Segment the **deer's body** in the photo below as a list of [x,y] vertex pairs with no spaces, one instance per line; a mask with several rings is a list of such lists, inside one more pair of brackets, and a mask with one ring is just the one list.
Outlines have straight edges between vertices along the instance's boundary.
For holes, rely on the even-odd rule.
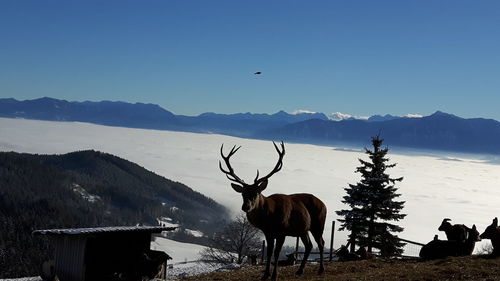
[[304,193],[287,195],[281,194],[274,194],[268,197],[259,193],[256,199],[256,203],[253,208],[246,213],[250,223],[256,227],[262,230],[266,238],[268,249],[265,272],[262,280],[267,279],[270,274],[270,269],[271,257],[274,249],[274,268],[272,276],[272,281],[277,279],[278,258],[286,236],[300,237],[305,247],[305,253],[297,274],[302,274],[308,257],[312,248],[312,244],[309,237],[308,232],[310,232],[317,243],[320,251],[320,266],[319,273],[324,272],[323,257],[324,241],[322,237],[327,209],[323,202],[311,194]]
[[326,206],[317,198],[311,194],[301,193],[299,194],[286,195],[282,194],[274,194],[268,197],[259,194],[259,201],[258,206],[247,213],[247,217],[250,223],[261,230],[265,233],[273,233],[275,237],[281,235],[288,236],[300,236],[309,231],[313,232],[323,231],[323,227],[315,227],[318,226],[323,226],[326,218]]
[[419,256],[424,259],[435,259],[444,258],[450,256],[464,256],[471,255],[475,247],[475,243],[481,240],[478,232],[475,225],[471,228],[467,228],[467,237],[464,241],[454,240],[441,240],[435,239],[422,247]]
[[319,273],[324,273],[323,257],[324,241],[322,237],[327,209],[323,202],[311,194],[303,193],[287,195],[283,194],[274,194],[267,197],[260,193],[267,187],[268,180],[272,175],[280,170],[282,166],[282,159],[285,153],[284,144],[281,143],[282,151],[274,144],[279,156],[278,162],[272,171],[266,176],[259,178],[258,172],[253,184],[247,184],[236,175],[230,164],[229,159],[239,148],[234,147],[226,157],[223,153],[223,147],[221,147],[221,155],[225,162],[227,170],[223,168],[221,163],[219,163],[221,171],[225,173],[229,180],[234,181],[231,185],[235,191],[242,194],[243,201],[242,210],[246,212],[247,218],[252,225],[262,230],[265,236],[267,243],[267,257],[265,270],[262,280],[267,279],[270,275],[270,270],[271,258],[274,251],[274,268],[272,276],[272,280],[277,280],[278,257],[286,236],[291,236],[300,237],[305,247],[305,253],[297,274],[302,274],[308,257],[312,248],[312,244],[308,233],[311,232],[318,245],[320,253],[320,262]]

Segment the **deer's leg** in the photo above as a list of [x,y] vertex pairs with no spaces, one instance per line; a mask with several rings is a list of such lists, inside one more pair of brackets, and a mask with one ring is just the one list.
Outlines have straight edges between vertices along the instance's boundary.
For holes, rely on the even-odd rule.
[[312,249],[312,242],[311,242],[307,231],[306,233],[300,236],[301,240],[303,243],[305,247],[305,251],[303,259],[299,268],[297,272],[296,273],[297,275],[301,275],[303,274],[305,265],[310,253]]
[[323,239],[321,234],[315,233],[314,232],[313,236],[318,245],[319,250],[320,254],[320,266],[318,272],[318,274],[322,274],[324,271],[324,249],[324,245],[325,243]]
[[274,266],[273,273],[271,279],[273,281],[277,280],[278,258],[279,259],[280,252],[284,243],[285,240],[285,236],[281,236],[283,237],[277,237],[276,242],[276,244],[274,252]]
[[267,255],[266,264],[264,272],[264,274],[261,279],[261,280],[265,280],[269,278],[270,274],[270,265],[274,247],[274,238],[266,236],[267,248]]

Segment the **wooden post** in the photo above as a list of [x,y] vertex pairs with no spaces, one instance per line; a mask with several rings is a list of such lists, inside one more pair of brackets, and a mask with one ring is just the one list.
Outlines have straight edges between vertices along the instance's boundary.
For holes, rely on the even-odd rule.
[[295,259],[297,262],[298,258],[299,242],[299,237],[297,237],[296,240],[295,255]]
[[333,245],[335,229],[335,221],[332,221],[331,239],[330,242],[330,253],[329,260],[331,263],[333,256]]
[[265,245],[266,241],[264,239],[262,243],[261,259],[261,264],[265,263],[264,262],[265,250],[266,243]]
[[162,280],[167,280],[167,272],[168,264],[168,260],[166,260],[164,264],[164,268],[162,276]]

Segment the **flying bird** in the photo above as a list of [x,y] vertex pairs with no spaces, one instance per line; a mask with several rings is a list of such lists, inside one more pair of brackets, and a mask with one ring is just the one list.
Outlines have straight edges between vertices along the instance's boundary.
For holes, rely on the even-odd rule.
[[258,71],[260,72],[256,72],[253,74],[258,75],[259,75],[263,72]]

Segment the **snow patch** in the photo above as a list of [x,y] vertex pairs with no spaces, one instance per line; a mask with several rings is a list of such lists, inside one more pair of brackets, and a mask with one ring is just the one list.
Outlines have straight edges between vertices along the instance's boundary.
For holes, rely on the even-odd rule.
[[235,264],[229,264],[222,266],[215,271],[224,271],[239,270],[241,267],[241,265]]
[[160,217],[162,218],[157,218],[158,225],[166,227],[179,227],[180,225],[178,223],[174,223],[173,219],[172,219],[168,217]]
[[331,120],[335,121],[339,121],[352,118],[352,115],[348,114],[346,114],[339,112],[333,112],[335,113],[328,114],[328,118]]
[[226,271],[237,270],[241,269],[241,265],[233,264],[224,265],[211,263],[206,263],[201,261],[199,262],[190,262],[174,265],[168,268],[167,273],[167,280],[177,280],[184,277],[198,275],[207,273],[215,271],[219,272],[220,271]]
[[71,189],[76,193],[80,195],[81,197],[89,202],[94,203],[101,200],[101,199],[98,195],[94,195],[87,192],[84,188],[79,185],[75,183],[72,183],[71,185]]
[[356,116],[339,112],[336,112],[328,114],[328,118],[333,121],[352,120],[368,120],[369,117],[367,116]]
[[186,232],[195,237],[203,237],[204,235],[204,233],[200,231],[197,230],[185,229]]
[[161,237],[155,237],[151,243],[151,249],[166,252],[173,259],[168,263],[174,265],[183,263],[199,261],[201,259],[200,252],[207,247],[195,244],[178,242],[173,240]]

